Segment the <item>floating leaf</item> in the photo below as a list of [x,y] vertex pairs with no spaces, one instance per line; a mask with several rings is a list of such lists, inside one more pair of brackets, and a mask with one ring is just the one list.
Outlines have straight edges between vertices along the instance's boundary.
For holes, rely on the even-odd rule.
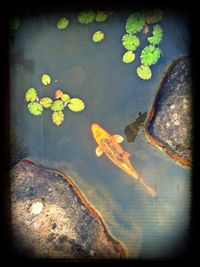
[[64,29],[68,26],[69,22],[69,20],[65,18],[60,18],[57,23],[57,28],[60,29]]
[[157,9],[152,11],[151,11],[147,14],[146,19],[146,21],[148,24],[153,23],[157,23],[161,21],[162,21],[163,17],[162,10]]
[[90,23],[94,20],[95,16],[95,12],[91,11],[93,10],[89,10],[87,11],[83,11],[79,13],[78,17],[78,21],[82,24],[88,24]]
[[62,101],[66,103],[67,102],[69,102],[70,98],[71,97],[67,94],[62,94],[61,99]]
[[158,25],[154,25],[153,28],[153,36],[147,38],[150,43],[154,45],[159,44],[163,37],[163,32],[162,28]]
[[141,65],[141,66],[137,68],[137,73],[140,78],[146,80],[150,79],[152,76],[151,69],[147,66]]
[[64,113],[61,111],[55,111],[57,112],[53,112],[52,117],[52,119],[53,123],[57,125],[58,126],[62,124],[64,120]]
[[123,55],[123,59],[122,59],[124,63],[129,63],[133,62],[135,58],[135,54],[131,51],[128,51]]
[[40,99],[40,103],[44,108],[48,108],[51,107],[52,101],[52,99],[48,97],[45,97]]
[[43,108],[40,103],[34,102],[28,104],[28,108],[31,114],[35,115],[37,116],[42,114],[43,110]]
[[28,89],[25,95],[25,98],[27,102],[34,102],[37,98],[37,93],[35,89],[33,88],[29,88],[31,89]]
[[148,45],[150,46],[146,46],[142,51],[141,56],[140,55],[142,65],[146,66],[150,66],[151,65],[156,64],[161,55],[161,51],[160,48],[156,47],[152,45]]
[[106,12],[102,11],[98,11],[95,17],[95,21],[99,22],[103,22],[104,21],[108,18],[108,14]]
[[10,22],[10,29],[15,30],[17,30],[19,28],[20,24],[20,20],[17,18],[13,18]]
[[104,38],[104,33],[100,31],[98,31],[94,33],[92,39],[93,37],[93,41],[95,42],[99,42],[103,40]]
[[62,100],[57,100],[52,103],[51,108],[53,111],[60,111],[64,109],[64,105]]
[[47,85],[51,83],[51,77],[47,74],[43,74],[41,80],[44,85]]
[[126,22],[126,32],[129,33],[134,34],[142,30],[144,26],[145,22],[145,18],[144,14],[137,12],[133,13],[128,17],[128,18]]
[[77,98],[72,98],[69,103],[68,106],[68,108],[72,111],[77,112],[81,111],[85,108],[85,104],[84,103],[81,99]]
[[135,35],[130,34],[126,34],[124,35],[123,35],[122,39],[122,43],[124,47],[128,50],[133,51],[135,51],[140,44],[140,42],[139,38]]

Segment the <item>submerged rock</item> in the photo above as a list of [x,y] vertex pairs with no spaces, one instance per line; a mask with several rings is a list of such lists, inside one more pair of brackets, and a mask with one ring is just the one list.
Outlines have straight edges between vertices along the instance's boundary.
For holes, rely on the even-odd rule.
[[26,160],[22,160],[12,168],[10,173],[11,179],[11,217],[12,241],[15,251],[20,254],[33,258],[60,258],[71,259],[88,258],[92,259],[99,258],[121,258],[126,256],[123,246],[111,236],[97,212],[90,206],[77,188],[66,174],[56,170],[45,168],[30,161]]
[[144,126],[144,122],[145,122],[147,116],[147,112],[141,113],[140,111],[137,118],[133,123],[132,123],[126,126],[124,132],[124,133],[126,136],[128,142],[134,142],[137,135],[140,129]]
[[190,62],[189,57],[181,57],[170,65],[164,78],[161,83],[159,91],[154,101],[146,126],[146,136],[152,143],[159,146],[175,160],[183,165],[191,167],[192,155],[191,151],[192,149],[192,99],[191,83]]

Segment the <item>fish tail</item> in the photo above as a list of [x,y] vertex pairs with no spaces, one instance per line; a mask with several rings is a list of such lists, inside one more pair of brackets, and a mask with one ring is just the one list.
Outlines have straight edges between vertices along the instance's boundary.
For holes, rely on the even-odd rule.
[[152,196],[154,197],[158,194],[157,193],[152,187],[147,184],[143,178],[144,177],[139,176],[139,180],[140,184],[142,184],[146,191],[147,192]]

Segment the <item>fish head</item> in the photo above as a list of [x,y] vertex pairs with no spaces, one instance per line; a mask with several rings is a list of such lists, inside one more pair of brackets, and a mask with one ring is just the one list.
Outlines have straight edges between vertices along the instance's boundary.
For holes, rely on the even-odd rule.
[[91,126],[91,129],[93,136],[97,142],[99,142],[104,138],[105,138],[106,135],[107,137],[107,132],[99,125],[97,123],[93,123]]

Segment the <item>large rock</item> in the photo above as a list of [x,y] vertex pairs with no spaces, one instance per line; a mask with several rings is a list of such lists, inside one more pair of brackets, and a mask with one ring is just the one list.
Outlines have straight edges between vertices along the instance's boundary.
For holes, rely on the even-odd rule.
[[166,152],[175,160],[181,164],[187,166],[191,166],[192,156],[191,150],[192,148],[192,114],[191,110],[192,104],[192,92],[190,66],[190,61],[188,57],[181,57],[170,65],[164,78],[161,83],[160,88],[153,104],[146,126],[146,136],[151,142],[160,147]]
[[125,257],[125,251],[122,245],[111,236],[97,212],[90,206],[68,176],[61,172],[52,169],[48,169],[27,160],[22,160],[12,168],[10,176],[11,178],[11,205],[13,245],[17,253],[35,258],[65,258],[69,259],[90,258],[118,258]]

